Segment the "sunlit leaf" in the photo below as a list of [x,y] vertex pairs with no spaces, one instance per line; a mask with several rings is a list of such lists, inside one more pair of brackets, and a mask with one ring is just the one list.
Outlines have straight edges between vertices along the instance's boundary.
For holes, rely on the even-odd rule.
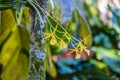
[[100,69],[108,68],[107,67],[107,65],[105,63],[92,59],[89,61]]
[[77,25],[73,20],[72,18],[68,23],[67,26],[67,31],[72,35],[74,35],[75,31],[77,27]]
[[86,21],[83,17],[84,16],[80,15],[80,13],[76,10],[74,10],[73,13],[73,20],[76,24],[78,26],[77,30],[79,34],[78,33],[79,37],[83,40],[84,45],[88,46],[89,48],[92,44],[92,36],[89,26]]
[[[27,28],[26,30],[26,28],[22,26],[18,26],[17,24],[12,10],[9,9],[7,10],[2,11],[1,16],[1,21],[2,19],[0,27],[1,31],[0,38],[0,64],[2,64],[4,69],[2,72],[1,77],[2,80],[28,80],[28,68],[29,62],[28,58],[29,54],[29,42],[30,44],[29,37],[29,32]],[[23,16],[22,18],[24,18]]]
[[[60,6],[61,5],[57,4],[58,5],[54,4],[55,8],[54,6],[54,10],[53,17],[58,21],[62,21],[61,15],[62,11]],[[54,3],[55,3],[55,2],[54,1]]]
[[57,76],[57,72],[55,67],[52,61],[51,56],[51,52],[50,45],[48,44],[46,44],[46,55],[47,53],[46,58],[46,70],[51,76],[52,77],[56,77]]

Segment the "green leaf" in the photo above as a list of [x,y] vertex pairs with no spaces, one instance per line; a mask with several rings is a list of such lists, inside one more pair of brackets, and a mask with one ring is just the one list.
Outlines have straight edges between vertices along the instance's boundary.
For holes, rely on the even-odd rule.
[[50,75],[50,76],[55,78],[57,75],[57,71],[54,64],[53,63],[51,57],[51,49],[49,44],[46,44],[46,70]]
[[14,7],[10,4],[1,4],[0,2],[0,10],[3,10],[8,9]]
[[[51,32],[52,33],[56,27],[57,26],[58,26],[56,31],[55,32],[56,35],[63,40],[65,40],[67,43],[68,40],[64,37],[63,36],[65,32],[65,28],[58,22],[51,16],[49,16],[48,15],[47,20],[45,31],[47,32]],[[60,39],[59,38],[59,40],[60,40]]]
[[88,25],[86,21],[83,17],[84,16],[80,15],[80,12],[79,14],[78,10],[75,9],[73,12],[72,22],[76,24],[78,28],[77,27],[77,32],[80,34],[78,34],[81,39],[82,39],[84,44],[89,47],[92,45],[92,36],[89,25]]
[[120,63],[120,56],[118,54],[116,49],[108,49],[110,50],[100,47],[93,47],[92,49],[97,53],[98,59],[100,58],[101,59],[115,72],[119,74],[120,74],[120,65],[119,67]]
[[[55,20],[62,22],[63,22],[61,14],[62,14],[62,9],[60,5],[61,4],[57,4],[57,6],[54,1],[54,12],[52,16],[56,19]],[[51,5],[51,4],[50,3],[50,5]]]
[[14,2],[18,0],[0,0],[1,3],[10,2]]
[[[54,53],[57,53],[60,52],[62,49],[66,48],[68,43],[71,41],[68,39],[71,38],[71,35],[67,32],[67,30],[65,29],[65,27],[63,27],[59,22],[56,21],[52,16],[48,16],[46,20],[47,20],[45,30],[46,33],[53,33],[54,30],[55,30],[56,27],[57,27],[56,31],[55,31],[55,36],[58,36],[56,38],[57,39],[57,44],[54,46],[54,50],[52,54]],[[51,37],[48,39],[51,40]],[[68,34],[65,36],[65,34]],[[48,43],[50,43],[50,41]],[[66,37],[66,36],[68,36]]]
[[75,31],[77,27],[77,25],[73,20],[72,18],[68,23],[67,26],[67,31],[72,35],[74,35]]
[[102,69],[107,68],[107,65],[105,63],[92,59],[90,59],[90,62],[96,66],[97,68]]
[[48,26],[48,28],[51,27],[55,28],[56,26],[57,24],[58,26],[58,30],[62,32],[66,32],[62,29],[65,28],[59,23],[51,16],[48,16],[47,20],[48,24],[47,22]]
[[11,9],[7,9],[9,10],[5,10],[1,12],[1,21],[2,19],[0,27],[1,28],[0,41],[1,42],[0,49],[0,64],[2,64],[4,69],[2,72],[1,77],[2,80],[28,80],[28,74],[29,58],[29,43],[30,45],[29,36],[29,31],[24,27],[18,26],[15,19],[14,15]]

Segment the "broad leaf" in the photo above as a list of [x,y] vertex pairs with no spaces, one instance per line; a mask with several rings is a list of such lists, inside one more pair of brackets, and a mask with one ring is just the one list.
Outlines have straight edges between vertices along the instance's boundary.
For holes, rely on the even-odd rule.
[[[77,32],[80,34],[78,34],[81,39],[82,39],[84,44],[89,47],[92,45],[92,36],[89,26],[86,21],[83,17],[84,16],[80,15],[80,13],[75,9],[73,12],[72,22],[73,22],[77,25],[78,29],[77,27]],[[74,23],[72,23],[72,24],[73,24]]]
[[[3,70],[1,74],[1,79],[4,80],[28,80],[28,71],[29,59],[28,61],[29,54],[28,56],[29,52],[29,42],[30,44],[29,37],[29,32],[26,28],[22,26],[18,26],[15,19],[13,12],[11,9],[7,9],[9,10],[5,10],[1,12],[1,21],[2,19],[0,27],[1,31],[0,38],[0,64],[3,65]],[[23,20],[23,17],[24,19],[24,21],[21,22],[24,22],[26,25],[25,21],[26,21],[24,17],[23,16],[22,19]],[[27,10],[25,7],[25,11]]]

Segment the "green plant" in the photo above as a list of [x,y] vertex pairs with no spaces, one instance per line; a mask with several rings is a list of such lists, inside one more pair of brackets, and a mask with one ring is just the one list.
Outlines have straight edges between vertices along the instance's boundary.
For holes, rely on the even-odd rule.
[[[32,80],[40,79],[41,80],[45,80],[45,56],[52,57],[48,55],[50,55],[50,51],[48,47],[50,47],[50,45],[55,46],[59,45],[57,46],[62,50],[67,48],[71,50],[71,51],[68,55],[72,53],[72,52],[76,52],[76,54],[75,58],[78,59],[81,57],[81,53],[85,50],[89,56],[90,51],[89,51],[88,47],[90,47],[92,43],[92,37],[91,32],[88,25],[84,19],[76,9],[74,9],[73,14],[73,16],[70,21],[68,27],[71,29],[66,29],[66,28],[62,26],[62,24],[57,22],[46,10],[47,1],[43,0],[40,1],[36,0],[25,0],[27,1],[19,0],[11,0],[3,1],[5,0],[0,0],[0,4],[1,16],[1,21],[2,19],[0,26],[2,30],[0,36],[1,36],[0,43],[1,41],[0,52],[0,62],[6,70],[1,74],[1,78],[5,80],[11,79],[12,80],[20,79],[25,80],[27,79],[28,72],[29,72],[29,79]],[[74,31],[75,33],[78,29],[80,30],[79,35],[79,39],[74,36]],[[19,69],[17,73],[17,69],[16,67],[14,71],[14,66],[18,67],[18,62],[20,62]],[[7,71],[11,72],[13,70],[12,74],[8,75]],[[68,44],[72,44],[71,48],[68,47]],[[52,62],[50,62],[50,65],[52,65]],[[15,46],[12,48],[13,44]],[[8,49],[11,50],[7,52]],[[27,71],[22,71],[25,69]],[[43,24],[46,22],[46,25]],[[28,71],[28,66],[29,66],[29,70]],[[73,27],[74,29],[70,28]],[[23,56],[23,59],[19,59],[22,58]],[[40,3],[44,2],[43,3],[43,4]],[[18,38],[17,39],[17,40],[14,39]],[[8,43],[11,42],[11,44]],[[33,11],[31,12],[28,11]],[[9,22],[8,24],[6,23]],[[30,37],[30,42],[29,40]],[[44,53],[47,52],[46,54]],[[21,63],[23,62],[24,64]]]

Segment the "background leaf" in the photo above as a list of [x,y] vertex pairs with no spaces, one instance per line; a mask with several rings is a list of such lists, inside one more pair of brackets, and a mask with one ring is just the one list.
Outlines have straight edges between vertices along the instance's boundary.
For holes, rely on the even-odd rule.
[[47,70],[48,74],[52,75],[50,76],[53,77],[53,78],[57,76],[57,72],[55,66],[52,61],[51,56],[51,52],[50,45],[48,44],[46,44],[46,55],[47,53],[46,58],[46,72]]
[[104,63],[105,63],[109,66],[112,71],[117,73],[120,74],[120,57],[117,53],[117,50],[113,49],[108,49],[110,50],[106,49],[105,49],[101,47],[93,47],[93,49],[97,54],[98,52],[97,56],[98,58],[103,59]]
[[88,25],[86,21],[82,16],[81,14],[80,16],[80,12],[79,14],[78,10],[75,9],[73,12],[73,22],[74,20],[78,27],[78,29],[77,27],[79,37],[82,39],[84,44],[89,47],[92,45],[92,36],[89,25]]
[[1,4],[0,2],[0,10],[3,10],[8,9],[14,7],[10,4]]

